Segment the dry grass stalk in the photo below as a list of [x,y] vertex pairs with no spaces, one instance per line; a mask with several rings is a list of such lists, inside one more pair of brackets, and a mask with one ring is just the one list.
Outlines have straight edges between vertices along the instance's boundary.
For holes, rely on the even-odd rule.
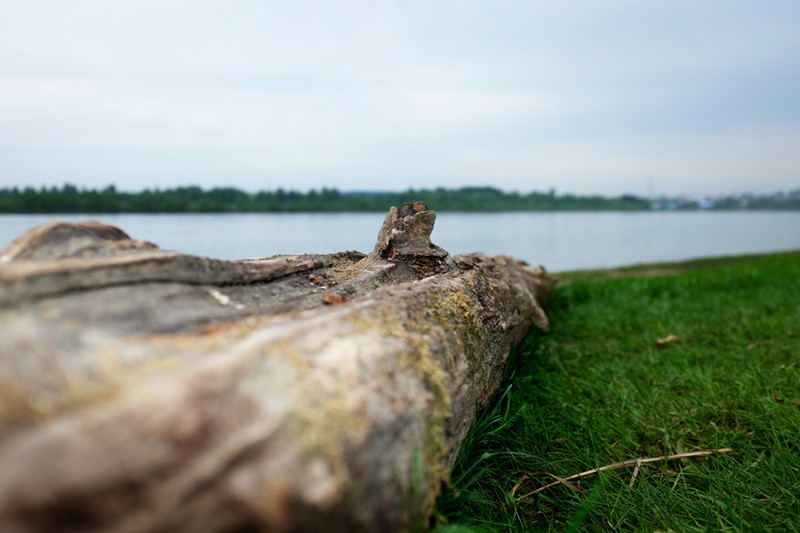
[[635,467],[630,481],[629,483],[629,487],[633,487],[634,484],[639,472],[642,462],[641,458],[640,458],[636,460],[636,462]]
[[594,469],[589,470],[564,478],[545,472],[538,472],[522,475],[510,493],[514,497],[525,481],[534,477],[548,476],[558,480],[549,484],[535,489],[515,499],[519,501],[558,485],[563,485],[577,492],[582,492],[579,488],[570,482],[599,473],[634,467],[634,472],[629,486],[632,486],[638,474],[638,470],[642,464],[704,457],[717,454],[735,454],[734,450],[727,448],[704,450],[671,455],[665,455],[654,457],[632,459]]

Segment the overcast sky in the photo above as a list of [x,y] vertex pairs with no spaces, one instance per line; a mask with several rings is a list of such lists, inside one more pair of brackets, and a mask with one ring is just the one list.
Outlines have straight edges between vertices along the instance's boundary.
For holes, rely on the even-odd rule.
[[800,0],[681,0],[525,1],[505,0],[283,0],[279,1],[135,0],[0,0],[0,187],[72,183],[93,188],[113,184],[124,190],[183,185],[233,186],[248,190],[336,187],[342,190],[394,190],[435,186],[493,185],[506,190],[617,194],[705,194],[800,189]]

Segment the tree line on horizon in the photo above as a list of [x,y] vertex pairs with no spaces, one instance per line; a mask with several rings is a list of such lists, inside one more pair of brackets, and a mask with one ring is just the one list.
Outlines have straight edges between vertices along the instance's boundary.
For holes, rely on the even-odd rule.
[[204,188],[193,186],[160,189],[146,189],[140,192],[122,192],[112,185],[99,189],[80,189],[73,185],[67,184],[61,187],[21,188],[0,188],[0,213],[215,213],[240,212],[386,212],[391,206],[412,201],[423,201],[432,209],[442,211],[545,211],[568,210],[644,210],[650,208],[650,201],[629,195],[612,198],[596,196],[557,195],[554,191],[523,194],[515,192],[507,193],[493,187],[465,187],[457,189],[411,189],[401,192],[341,192],[333,187],[303,192],[280,189],[250,193],[231,187]]
[[[273,191],[246,192],[232,187],[218,187],[209,189],[193,186],[159,189],[146,189],[140,192],[124,192],[111,185],[101,189],[79,188],[68,183],[60,187],[0,188],[0,214],[64,213],[184,213],[285,212],[386,212],[391,206],[412,201],[424,201],[432,210],[485,212],[502,211],[640,211],[653,209],[651,200],[631,195],[623,195],[618,197],[559,195],[554,191],[525,193],[505,192],[493,187],[464,187],[456,189],[411,189],[401,192],[341,192],[333,187],[301,192],[279,188]],[[767,209],[771,208],[800,209],[800,194],[778,202],[768,197],[751,200],[745,205],[738,201],[718,202],[716,209]],[[679,205],[678,209],[691,209],[699,206],[687,203]]]

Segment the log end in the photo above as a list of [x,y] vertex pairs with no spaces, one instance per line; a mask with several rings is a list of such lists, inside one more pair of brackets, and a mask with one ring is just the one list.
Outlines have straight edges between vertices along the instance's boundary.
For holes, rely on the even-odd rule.
[[149,242],[132,240],[127,233],[116,227],[92,220],[76,222],[55,221],[35,227],[13,241],[0,252],[0,262],[56,260],[114,255],[131,250],[155,250],[157,246]]

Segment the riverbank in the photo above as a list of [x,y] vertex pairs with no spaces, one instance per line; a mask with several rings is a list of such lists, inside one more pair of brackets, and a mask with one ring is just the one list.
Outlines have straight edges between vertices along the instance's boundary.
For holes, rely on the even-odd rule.
[[330,213],[385,212],[390,206],[412,201],[421,201],[438,212],[503,212],[705,210],[800,210],[800,190],[775,192],[767,195],[750,194],[709,198],[688,198],[682,197],[649,199],[629,194],[613,197],[594,195],[556,194],[555,190],[521,193],[517,191],[507,192],[490,186],[424,189],[410,189],[403,191],[340,191],[332,187],[304,192],[282,189],[250,192],[231,187],[217,187],[209,189],[193,186],[137,191],[121,191],[112,185],[99,189],[80,189],[68,183],[60,187],[40,188],[26,187],[0,188],[0,214],[37,214],[92,213],[96,214],[145,213]]
[[[677,531],[734,530],[800,530],[800,367],[800,252],[640,266],[623,269],[563,273],[550,310],[552,331],[529,336],[510,362],[501,392],[476,422],[453,471],[452,486],[441,495],[438,506],[440,531],[482,530],[673,530]],[[629,460],[629,467],[588,475],[526,496],[553,480]],[[724,449],[734,452],[641,464],[634,474],[636,459]],[[513,491],[524,474],[544,473],[527,478]]]

